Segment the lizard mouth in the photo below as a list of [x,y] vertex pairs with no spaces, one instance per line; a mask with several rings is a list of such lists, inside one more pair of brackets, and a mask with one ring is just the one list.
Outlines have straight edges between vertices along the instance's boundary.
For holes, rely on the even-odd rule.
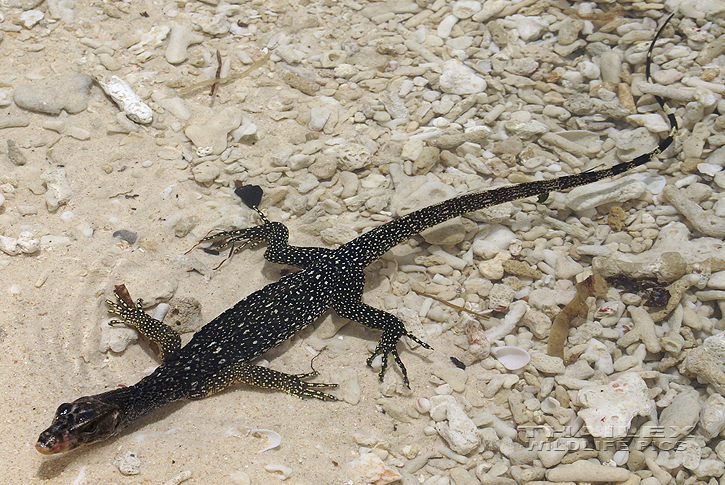
[[71,437],[68,433],[64,433],[61,435],[52,435],[49,431],[45,431],[40,436],[35,446],[36,449],[39,453],[47,455],[62,453],[66,452],[78,446],[79,444],[78,440]]

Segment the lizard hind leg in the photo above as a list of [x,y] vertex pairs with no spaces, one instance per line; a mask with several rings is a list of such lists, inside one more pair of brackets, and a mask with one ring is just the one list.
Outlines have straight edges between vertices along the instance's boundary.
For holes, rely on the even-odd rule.
[[365,361],[369,367],[377,355],[381,355],[382,359],[381,369],[378,378],[382,381],[388,365],[388,354],[392,355],[401,372],[405,386],[410,388],[407,370],[400,357],[397,349],[397,345],[401,337],[407,337],[427,349],[431,349],[432,347],[406,330],[402,321],[391,314],[357,301],[358,302],[347,302],[343,304],[333,303],[333,307],[340,316],[354,320],[370,328],[383,330],[383,333],[372,355]]
[[307,382],[303,380],[316,376],[318,372],[313,372],[302,374],[288,374],[264,367],[242,362],[238,362],[225,367],[206,381],[192,384],[192,388],[187,397],[191,399],[200,399],[216,393],[236,383],[243,383],[254,386],[281,391],[302,398],[310,397],[326,401],[338,401],[336,397],[318,390],[324,388],[335,388],[337,384]]

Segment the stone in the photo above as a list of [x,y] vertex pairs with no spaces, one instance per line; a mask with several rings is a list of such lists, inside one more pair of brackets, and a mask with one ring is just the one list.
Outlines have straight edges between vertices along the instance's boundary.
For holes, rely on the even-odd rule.
[[57,80],[33,82],[19,86],[13,93],[13,101],[21,108],[42,113],[57,115],[63,110],[71,114],[81,112],[87,108],[90,97],[90,91],[93,81],[91,77],[85,74],[74,74]]
[[489,307],[495,311],[504,312],[502,311],[507,311],[514,299],[515,293],[514,289],[507,285],[503,284],[494,284],[494,285],[489,294]]
[[683,374],[697,378],[699,382],[705,382],[713,386],[716,392],[721,394],[725,394],[725,354],[725,332],[720,332],[705,339],[701,346],[687,350],[685,358],[680,366],[680,370]]
[[181,121],[187,121],[192,118],[192,113],[182,98],[178,97],[167,97],[160,91],[156,91],[151,96],[152,100],[175,117]]
[[[395,182],[396,194],[396,212],[398,216],[402,216],[414,211],[435,203],[455,197],[457,194],[454,188],[449,185],[442,182],[438,177],[430,173],[425,176],[415,177],[405,177]],[[415,187],[413,183],[415,179],[420,179],[424,181],[421,185]]]
[[329,179],[336,174],[337,164],[333,157],[324,154],[318,156],[314,162],[309,166],[309,171],[320,180]]
[[109,97],[111,97],[121,110],[129,119],[137,123],[148,124],[153,121],[153,113],[150,107],[145,103],[141,99],[124,80],[117,76],[113,75],[108,78],[98,75],[95,79]]
[[137,330],[123,325],[112,325],[105,323],[101,325],[98,352],[105,353],[111,351],[118,353],[123,352],[129,345],[137,340],[139,334]]
[[662,450],[670,450],[677,446],[678,441],[688,435],[695,427],[699,420],[701,406],[699,400],[699,396],[697,390],[684,391],[677,395],[671,404],[661,411],[659,419],[659,425],[663,432],[654,437],[654,441],[658,448]]
[[584,26],[584,22],[578,18],[572,17],[567,17],[560,25],[557,42],[564,46],[569,45],[576,41],[580,33]]
[[4,116],[0,118],[0,129],[10,128],[15,127],[23,127],[28,126],[30,122],[28,118],[24,116]]
[[440,154],[440,150],[436,147],[430,146],[426,146],[421,151],[415,160],[413,166],[413,174],[418,175],[423,175],[429,172],[438,162]]
[[611,181],[603,181],[588,185],[572,189],[566,196],[566,206],[575,211],[580,211],[600,206],[606,204],[617,202],[621,203],[635,199],[642,195],[646,189],[645,183],[641,181],[639,176],[635,174]]
[[603,53],[600,59],[600,66],[602,81],[617,84],[621,82],[622,59],[620,54],[616,50]]
[[458,21],[457,17],[453,15],[448,15],[441,21],[439,23],[436,31],[437,37],[444,40],[449,38],[452,30],[455,25]]
[[584,271],[583,265],[573,260],[570,256],[561,255],[556,259],[555,274],[558,279],[570,279]]
[[64,119],[46,119],[42,124],[43,128],[55,131],[63,135],[72,137],[79,140],[88,140],[90,137],[90,132],[77,126],[71,124]]
[[451,11],[453,15],[459,19],[467,19],[471,17],[482,9],[481,3],[476,0],[460,0],[454,3]]
[[201,303],[196,299],[192,297],[182,297],[180,298],[172,298],[169,302],[169,307],[163,320],[164,323],[172,328],[180,334],[197,332],[206,322],[202,319],[201,310]]
[[34,26],[44,18],[44,13],[39,10],[31,9],[25,11],[20,14],[19,18],[27,29],[30,29]]
[[547,480],[554,482],[622,482],[628,480],[630,476],[630,472],[626,469],[596,464],[586,460],[581,460],[571,464],[559,465],[554,468],[547,470],[546,475]]
[[653,133],[662,133],[670,131],[670,127],[666,120],[658,113],[652,113],[650,114],[634,114],[626,117],[626,121],[629,123],[645,127],[649,131]]
[[337,148],[337,165],[342,170],[353,171],[368,167],[372,164],[372,154],[370,150],[361,144],[355,143],[349,143]]
[[459,393],[464,392],[466,387],[467,375],[465,371],[454,366],[449,362],[437,362],[432,369],[433,374],[449,384],[454,391]]
[[650,353],[658,353],[662,350],[656,333],[655,324],[647,311],[643,307],[631,306],[627,308],[634,323],[634,328],[617,340],[617,345],[623,348],[628,346],[638,341],[643,342]]
[[663,189],[663,193],[671,204],[682,214],[683,214],[696,230],[707,236],[718,238],[725,238],[725,218],[719,217],[710,211],[706,211],[696,202],[688,198],[683,190],[669,184]]
[[458,244],[465,240],[466,228],[460,218],[455,218],[453,219],[439,224],[422,232],[421,235],[427,243],[442,246],[448,246]]
[[445,421],[441,421],[437,422],[435,427],[437,432],[454,452],[464,455],[469,454],[481,444],[481,438],[478,434],[478,430],[473,421],[469,418],[460,404],[451,396],[433,396],[431,399],[432,407],[430,412],[431,416],[445,412]]
[[4,236],[0,236],[0,251],[12,256],[20,254],[32,254],[41,249],[41,241],[34,237],[33,233],[29,231],[22,231],[17,239]]
[[188,57],[188,49],[190,45],[197,44],[203,42],[204,36],[199,34],[195,34],[191,28],[187,25],[175,24],[171,29],[169,40],[165,53],[166,60],[172,64],[179,64],[185,61]]
[[708,441],[718,436],[725,427],[725,398],[719,394],[711,394],[707,399],[702,408],[699,421],[699,429],[702,434]]
[[543,17],[531,17],[518,14],[509,17],[508,20],[513,22],[521,40],[525,42],[533,41],[541,37],[544,33],[548,31],[548,23]]
[[543,339],[548,336],[551,329],[552,323],[551,319],[544,313],[538,310],[531,308],[529,309],[521,320],[521,324],[525,326],[533,333],[536,338]]
[[540,352],[530,352],[530,358],[531,356],[530,364],[534,366],[539,372],[546,374],[563,374],[565,371],[565,367],[562,359],[544,354]]
[[310,114],[310,121],[308,126],[311,131],[316,131],[321,132],[329,118],[331,113],[330,108],[326,106],[321,107],[316,107],[311,109]]
[[227,136],[233,130],[239,127],[242,121],[242,114],[237,108],[229,107],[214,116],[204,124],[194,124],[187,126],[184,132],[186,135],[198,149],[210,147],[210,154],[219,155],[227,148]]
[[231,26],[225,15],[218,14],[210,16],[208,15],[192,14],[192,17],[195,23],[200,27],[202,31],[212,36],[222,37],[230,31]]
[[499,13],[506,7],[510,4],[504,0],[488,0],[483,3],[482,9],[473,15],[472,20],[476,22],[485,22]]
[[708,281],[707,286],[713,289],[721,290],[725,290],[725,271],[721,271],[712,273]]
[[24,155],[17,145],[15,141],[11,139],[7,139],[7,154],[8,158],[14,165],[19,166],[25,165],[27,161],[26,157]]
[[207,186],[211,185],[216,178],[220,175],[220,170],[217,165],[210,161],[206,161],[192,168],[192,173],[196,182]]
[[43,173],[41,177],[47,188],[45,196],[47,207],[50,212],[55,212],[60,206],[68,203],[73,195],[73,192],[66,179],[66,171],[64,167],[57,167]]
[[328,69],[332,69],[337,67],[346,62],[348,58],[348,53],[342,50],[329,50],[324,52],[320,57],[320,62],[323,68]]
[[719,460],[711,459],[702,459],[696,469],[692,470],[694,475],[698,478],[703,479],[707,477],[722,477],[723,474],[725,474],[725,463]]
[[625,436],[634,416],[648,416],[654,408],[654,402],[649,398],[645,381],[636,373],[622,373],[619,377],[604,385],[587,387],[580,390],[578,394],[578,398],[582,407],[578,414],[586,423],[588,433],[597,438],[621,438]]
[[476,94],[484,91],[487,85],[484,79],[475,74],[473,70],[465,65],[460,61],[456,59],[452,59],[445,62],[442,67],[442,73],[439,81],[440,87],[443,92],[460,95]]

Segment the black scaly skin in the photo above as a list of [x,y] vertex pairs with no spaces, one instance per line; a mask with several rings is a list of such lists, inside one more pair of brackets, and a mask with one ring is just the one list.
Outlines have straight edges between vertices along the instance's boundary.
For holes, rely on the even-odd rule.
[[[261,193],[258,189],[237,189],[237,194],[260,215],[263,225],[221,233],[203,240],[222,240],[218,247],[231,247],[234,252],[266,241],[265,258],[272,262],[300,267],[300,271],[288,275],[243,299],[199,330],[185,347],[179,348],[178,336],[165,325],[144,313],[139,305],[124,299],[117,291],[118,303],[108,302],[112,312],[120,316],[123,323],[134,326],[145,336],[159,344],[165,361],[153,373],[132,386],[82,398],[60,406],[51,426],[40,435],[36,448],[43,454],[64,452],[86,443],[107,439],[135,420],[173,401],[203,398],[238,382],[282,391],[301,397],[311,397],[331,401],[337,398],[318,390],[335,385],[303,382],[316,373],[292,375],[253,365],[252,361],[314,321],[331,306],[339,315],[383,332],[374,354],[367,360],[368,366],[376,355],[382,355],[381,380],[387,367],[387,357],[391,353],[401,371],[404,382],[408,386],[407,372],[395,349],[401,337],[406,336],[426,347],[430,347],[409,333],[397,317],[360,302],[365,280],[363,270],[391,248],[426,229],[463,214],[506,202],[584,185],[621,174],[654,159],[672,143],[678,128],[675,115],[661,98],[657,98],[671,125],[670,133],[655,149],[632,160],[609,168],[547,180],[502,187],[464,195],[430,206],[380,226],[335,249],[289,246],[288,231],[284,224],[269,221],[257,207]],[[652,49],[666,22],[650,45],[647,61],[648,79]]]

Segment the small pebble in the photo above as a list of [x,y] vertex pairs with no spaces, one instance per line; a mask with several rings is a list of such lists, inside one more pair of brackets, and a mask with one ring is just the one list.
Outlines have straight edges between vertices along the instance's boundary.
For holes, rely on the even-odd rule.
[[128,244],[133,245],[137,240],[137,233],[128,230],[122,229],[114,232],[113,235],[114,238],[117,238],[127,242]]
[[7,152],[8,158],[14,165],[19,166],[25,165],[27,162],[27,160],[13,139],[7,139]]

